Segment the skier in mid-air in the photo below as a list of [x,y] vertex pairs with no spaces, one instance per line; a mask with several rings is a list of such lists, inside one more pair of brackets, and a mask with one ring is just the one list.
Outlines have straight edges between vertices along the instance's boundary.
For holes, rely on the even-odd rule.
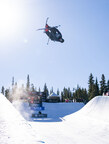
[[45,32],[50,39],[54,41],[58,41],[63,43],[64,41],[64,39],[62,39],[62,35],[56,27],[50,27],[47,23],[45,27],[45,29],[46,27]]
[[61,25],[52,27],[47,24],[48,19],[47,17],[45,28],[37,29],[40,30],[44,30],[44,34],[45,32],[49,38],[48,40],[51,39],[53,41],[55,41],[63,43],[64,42],[64,38],[63,40],[62,35],[58,29],[57,28]]

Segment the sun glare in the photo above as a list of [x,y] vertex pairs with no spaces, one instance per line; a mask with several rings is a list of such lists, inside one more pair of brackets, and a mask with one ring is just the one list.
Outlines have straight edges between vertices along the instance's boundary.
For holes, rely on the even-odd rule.
[[13,35],[11,34],[13,34],[17,31],[18,23],[19,25],[18,20],[18,10],[16,9],[17,5],[17,3],[15,6],[15,1],[13,4],[11,0],[10,1],[8,0],[0,0],[0,37],[9,37]]

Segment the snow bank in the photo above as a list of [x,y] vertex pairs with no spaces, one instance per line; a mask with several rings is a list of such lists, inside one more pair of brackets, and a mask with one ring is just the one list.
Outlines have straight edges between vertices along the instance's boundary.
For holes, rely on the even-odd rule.
[[30,144],[30,143],[34,144],[39,143],[37,139],[38,139],[37,137],[37,133],[34,134],[34,131],[33,133],[32,128],[30,124],[28,124],[20,114],[12,105],[1,93],[0,95],[0,143],[3,144]]
[[[95,97],[84,106],[81,110],[76,113],[76,115],[81,116],[81,115],[89,118],[101,121],[109,122],[109,114],[108,116],[109,110],[109,97],[107,96],[97,96]],[[70,118],[74,116],[72,114],[69,118],[72,119]]]
[[[108,114],[109,106],[109,97],[101,96],[97,96],[84,106],[79,103],[44,103],[45,109],[44,113],[47,113],[49,121],[44,120],[36,121],[29,121],[29,122],[32,127],[28,126],[28,122],[27,124],[24,119],[20,116],[18,116],[18,120],[20,118],[17,123],[17,124],[19,131],[22,129],[26,135],[27,139],[28,139],[28,136],[25,131],[26,130],[27,130],[29,135],[30,135],[32,140],[32,133],[28,130],[34,129],[36,136],[38,131],[38,133],[43,141],[38,141],[40,142],[48,144],[109,144],[109,118]],[[22,144],[26,144],[26,143],[21,142],[15,143],[14,138],[17,140],[16,135],[17,135],[15,131],[13,130],[12,129],[12,134],[15,132],[15,136],[11,135],[9,135],[9,132],[8,127],[9,123],[8,123],[5,118],[5,121],[7,125],[6,126],[0,125],[1,128],[0,131],[3,130],[0,134],[7,138],[8,142],[9,142],[8,138],[6,137],[8,136],[12,137],[13,143],[3,143],[0,141],[3,144],[18,144],[18,143]],[[25,103],[22,104],[23,108],[20,109],[21,114],[23,109],[25,111],[28,113],[28,108],[27,110],[28,105]],[[27,140],[27,144],[34,144],[35,143],[30,140]],[[7,128],[8,135],[6,132],[4,134],[3,126],[5,130]],[[25,142],[26,137],[21,137],[24,141]],[[13,120],[14,126],[15,129],[16,127],[16,122],[15,124]],[[61,123],[60,121],[60,117],[63,117]],[[10,125],[11,127],[11,118],[10,120]],[[19,125],[19,121],[20,121],[21,127]],[[1,104],[2,106],[2,102],[0,102],[0,106]],[[10,111],[12,112],[16,109],[12,110]],[[7,109],[5,112],[6,112],[7,115]],[[14,112],[17,113],[17,112],[18,111]],[[14,115],[17,115],[16,116],[20,114]],[[18,136],[20,135],[19,133]],[[1,106],[0,107],[1,110]]]
[[[42,122],[30,122],[33,127],[38,130],[40,135],[42,136],[44,141],[48,144],[109,144],[109,118],[108,114],[109,108],[109,97],[98,96],[93,99],[86,105],[83,108],[76,112],[72,114],[70,114],[64,117],[62,122],[53,122],[55,123],[47,122],[48,123]],[[63,109],[64,104],[62,105],[61,106],[59,112],[64,112],[65,109]],[[53,108],[55,109],[59,108],[57,106]],[[68,102],[68,107],[70,107],[69,103]]]
[[82,114],[91,118],[93,118],[97,120],[101,120],[107,122],[109,122],[109,97],[107,96],[98,96],[94,98],[82,109],[81,110],[81,114]]

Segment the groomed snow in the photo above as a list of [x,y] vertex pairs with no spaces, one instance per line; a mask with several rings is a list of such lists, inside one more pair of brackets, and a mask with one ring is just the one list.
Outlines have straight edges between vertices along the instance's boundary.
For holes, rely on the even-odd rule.
[[38,134],[33,132],[31,125],[27,122],[26,121],[20,114],[12,105],[1,93],[0,95],[0,144],[37,144],[37,143],[39,144],[38,139]]
[[61,122],[57,122],[49,123],[51,122],[44,123],[46,122],[30,122],[33,127],[38,130],[40,135],[42,136],[44,141],[48,144],[71,144],[109,144],[109,114],[109,97],[99,96],[93,99],[79,111],[69,115],[62,118],[63,121]]
[[31,120],[31,116],[32,112],[29,107],[29,104],[26,102],[16,101],[14,102],[13,103],[13,104],[15,107],[21,114],[26,120],[31,121],[50,122],[58,122],[63,120],[61,118],[67,115],[69,115],[81,109],[84,105],[83,103],[43,103],[43,105],[45,108],[45,110],[41,112],[46,114],[48,115],[46,120],[46,118],[44,119],[34,119],[32,118]]
[[[77,114],[79,115],[83,115],[89,118],[94,119],[100,121],[109,123],[109,114],[108,116],[109,110],[109,97],[107,96],[97,96],[94,98],[89,102],[88,103],[88,104],[79,111],[78,112]],[[72,115],[70,115],[70,120],[71,118],[71,116],[74,116]]]
[[[35,144],[39,143],[52,144],[109,144],[109,114],[108,116],[109,110],[109,97],[101,96],[96,97],[89,102],[89,103],[84,106],[83,104],[79,103],[55,103],[57,104],[48,103],[50,104],[44,103],[46,110],[43,112],[48,114],[48,119],[31,119],[25,120],[19,113],[6,98],[2,95],[0,95],[0,144]],[[26,118],[24,114],[24,113],[28,114],[29,110],[28,106],[25,102],[23,104],[19,102],[19,105],[17,102],[13,105],[18,106],[17,109],[21,105],[20,113]],[[28,119],[31,116],[29,115],[28,115]]]

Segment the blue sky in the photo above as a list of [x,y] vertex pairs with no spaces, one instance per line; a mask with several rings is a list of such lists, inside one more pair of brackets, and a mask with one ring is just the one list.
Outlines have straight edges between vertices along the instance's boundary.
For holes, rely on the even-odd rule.
[[[14,76],[16,82],[22,83],[26,84],[27,74],[29,74],[31,82],[38,88],[40,87],[43,91],[43,89],[45,82],[50,90],[52,86],[55,92],[58,87],[61,91],[64,87],[70,87],[72,90],[78,83],[81,87],[88,88],[88,79],[91,72],[94,76],[94,78],[98,77],[98,81],[101,81],[101,76],[103,73],[108,81],[109,77],[109,70],[108,66],[109,48],[109,0],[70,0],[66,1],[60,0],[20,0],[0,0],[0,16],[1,20],[0,29],[0,69],[1,67],[0,76],[0,87],[4,86],[8,88],[11,84],[12,78]],[[65,40],[64,44],[50,41],[48,46],[47,43],[48,37],[41,31],[36,31],[36,29],[44,27],[47,16],[49,19],[48,23],[50,26],[61,25],[59,29],[62,33]]]

